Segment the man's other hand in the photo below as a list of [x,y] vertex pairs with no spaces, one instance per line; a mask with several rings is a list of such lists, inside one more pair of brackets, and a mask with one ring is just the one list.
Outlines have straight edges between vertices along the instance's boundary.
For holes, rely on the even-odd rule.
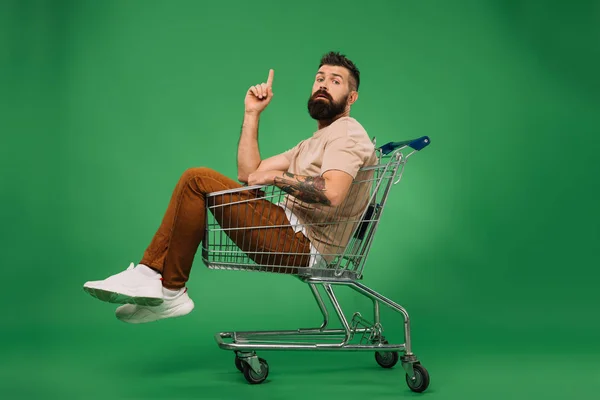
[[245,112],[248,114],[260,114],[267,106],[270,102],[273,96],[272,84],[273,82],[274,70],[270,69],[267,81],[250,87],[246,93],[245,102]]

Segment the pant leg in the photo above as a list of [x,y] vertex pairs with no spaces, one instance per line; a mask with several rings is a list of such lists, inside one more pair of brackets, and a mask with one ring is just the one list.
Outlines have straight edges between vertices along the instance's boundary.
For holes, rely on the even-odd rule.
[[[162,273],[164,286],[168,288],[182,288],[188,280],[195,255],[205,233],[206,215],[206,193],[242,187],[239,183],[211,169],[205,168],[190,168],[183,173],[176,186],[160,226],[146,250],[140,263],[147,265]],[[304,236],[295,234],[290,226],[267,229],[257,229],[246,235],[234,235],[232,239],[243,251],[277,251],[285,253],[287,249],[304,253],[306,257],[267,257],[271,263],[292,263],[303,266],[307,264],[310,250],[310,243]],[[214,216],[224,227],[242,226],[246,227],[283,225],[287,219],[283,210],[279,207],[265,200],[254,201],[241,204],[222,207],[222,211]],[[217,203],[252,199],[257,196],[250,191],[244,191],[232,196],[216,196],[211,199]],[[265,257],[260,256],[259,262]]]
[[271,202],[266,200],[255,192],[249,190],[210,196],[208,206],[223,232],[250,258],[261,266],[269,266],[263,270],[280,273],[295,273],[298,267],[307,267],[310,260],[310,241],[300,232],[296,233],[292,228],[284,210]]

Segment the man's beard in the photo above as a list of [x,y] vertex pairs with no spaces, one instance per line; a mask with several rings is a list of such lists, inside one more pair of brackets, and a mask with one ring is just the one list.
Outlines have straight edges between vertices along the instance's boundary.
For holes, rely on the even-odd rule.
[[[336,116],[344,112],[349,94],[342,98],[339,102],[335,102],[331,96],[326,91],[318,91],[311,95],[308,101],[308,111],[311,117],[316,120],[331,120]],[[327,100],[321,98],[317,99],[320,94],[326,96]]]

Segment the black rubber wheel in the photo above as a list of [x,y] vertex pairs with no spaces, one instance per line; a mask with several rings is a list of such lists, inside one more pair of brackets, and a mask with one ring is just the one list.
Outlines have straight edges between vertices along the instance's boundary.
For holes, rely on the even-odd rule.
[[243,364],[242,360],[238,357],[236,355],[235,360],[235,365],[238,370],[243,373]]
[[399,356],[397,352],[376,352],[375,355],[376,362],[382,367],[385,368],[390,368],[394,367],[397,363],[399,359]]
[[421,364],[417,363],[413,364],[413,368],[415,376],[415,380],[414,381],[410,378],[408,374],[406,374],[406,381],[409,387],[413,392],[417,392],[419,393],[425,391],[429,385],[430,380],[428,372]]
[[265,381],[268,376],[269,372],[269,368],[267,362],[262,358],[258,358],[261,366],[261,372],[257,374],[252,369],[247,362],[243,361],[243,373],[246,380],[251,384],[259,384]]
[[[391,368],[395,366],[399,360],[399,356],[397,352],[393,352],[387,351],[389,352],[376,352],[375,355],[376,362],[383,368]],[[389,342],[384,338],[381,343],[384,344],[389,344]]]

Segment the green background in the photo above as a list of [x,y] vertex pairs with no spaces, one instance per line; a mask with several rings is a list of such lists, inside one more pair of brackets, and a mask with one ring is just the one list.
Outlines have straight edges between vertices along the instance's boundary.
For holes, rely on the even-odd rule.
[[[293,3],[281,1],[3,1],[0,7],[0,84],[2,268],[2,316],[0,324],[0,388],[4,398],[192,398],[215,399],[374,398],[379,399],[412,397],[400,369],[382,370],[368,353],[261,352],[272,367],[268,383],[250,387],[234,367],[232,354],[218,349],[212,335],[223,330],[294,328],[320,324],[320,315],[307,287],[291,277],[205,269],[198,255],[188,288],[197,308],[187,317],[143,325],[125,325],[114,318],[114,306],[95,300],[81,290],[84,281],[104,278],[138,261],[159,223],[177,179],[187,167],[207,166],[236,177],[236,153],[246,88],[266,80],[269,68],[275,68],[274,100],[261,119],[260,144],[263,157],[285,151],[317,129],[305,108],[320,55],[336,49],[352,58],[362,71],[361,96],[351,112],[380,143],[430,135],[433,144],[409,160],[402,182],[393,188],[362,282],[406,307],[412,318],[414,351],[431,374],[431,387],[423,396],[433,399],[596,399],[600,390],[599,264],[598,155],[600,127],[600,3],[588,1],[305,1]],[[401,320],[386,310],[383,322],[389,339],[402,341]],[[348,313],[369,308],[369,303],[346,290],[338,291]]]

